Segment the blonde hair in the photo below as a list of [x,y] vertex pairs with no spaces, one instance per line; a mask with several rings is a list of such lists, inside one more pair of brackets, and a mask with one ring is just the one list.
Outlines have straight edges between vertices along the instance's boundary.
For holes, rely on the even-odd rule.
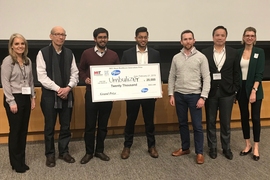
[[11,63],[14,64],[18,62],[17,60],[17,56],[12,47],[13,43],[15,38],[19,38],[23,40],[25,45],[25,49],[22,55],[22,59],[24,64],[27,65],[29,64],[29,58],[27,57],[28,51],[28,44],[26,40],[22,35],[18,33],[15,33],[11,35],[8,45],[9,54],[12,58],[13,62]]
[[[244,39],[245,34],[247,31],[251,31],[254,32],[256,38],[256,29],[253,27],[248,27],[244,30],[241,43],[242,44],[244,45],[245,43],[243,39]],[[254,46],[256,43],[256,39],[253,44]]]

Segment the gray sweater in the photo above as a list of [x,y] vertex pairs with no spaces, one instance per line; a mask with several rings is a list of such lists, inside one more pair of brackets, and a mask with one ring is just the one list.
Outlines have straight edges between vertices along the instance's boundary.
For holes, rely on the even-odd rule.
[[[12,60],[11,56],[7,56],[3,61],[1,67],[1,80],[4,93],[5,97],[6,97],[6,101],[10,106],[16,104],[13,94],[22,93],[22,87],[26,87],[27,86],[31,88],[31,97],[35,97],[34,91],[34,87],[32,71],[32,64],[30,60],[30,64],[21,69],[22,68],[18,65],[20,64],[15,63],[15,65],[12,64]],[[25,71],[26,76],[24,80],[22,72]]]
[[191,51],[191,53],[188,57],[184,54],[184,50],[182,49],[180,53],[176,54],[173,58],[169,75],[168,84],[168,95],[173,95],[175,91],[184,94],[201,94],[201,96],[206,97],[207,99],[210,88],[210,75],[208,61],[206,57],[194,47]]

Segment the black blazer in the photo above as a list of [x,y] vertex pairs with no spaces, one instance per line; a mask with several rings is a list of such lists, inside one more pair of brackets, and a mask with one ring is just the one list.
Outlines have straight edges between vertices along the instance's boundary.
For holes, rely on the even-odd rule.
[[[137,61],[137,57],[136,46],[133,47],[123,52],[123,54],[121,60],[121,64],[138,64]],[[148,63],[159,63],[161,62],[160,55],[159,51],[156,50],[150,47],[147,47],[148,51]],[[162,79],[161,67],[160,65],[160,76]]]
[[227,46],[225,46],[226,56],[225,62],[224,62],[223,66],[220,71],[221,75],[221,80],[213,80],[213,73],[217,73],[218,71],[216,65],[214,61],[213,54],[214,47],[212,46],[202,50],[202,52],[207,58],[209,63],[209,67],[211,78],[211,88],[208,96],[211,97],[215,96],[217,89],[220,88],[220,92],[222,97],[224,97],[229,96],[234,94],[239,90],[240,86],[240,64],[238,56],[237,50]]
[[[123,52],[123,55],[121,59],[121,64],[137,64],[137,57],[136,46],[133,47]],[[147,46],[148,50],[148,63],[160,63],[160,55],[159,51],[156,50],[152,48],[148,47]]]

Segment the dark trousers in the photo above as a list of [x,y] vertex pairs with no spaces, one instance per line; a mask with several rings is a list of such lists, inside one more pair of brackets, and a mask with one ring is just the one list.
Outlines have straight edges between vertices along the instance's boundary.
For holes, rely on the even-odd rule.
[[[240,96],[238,100],[239,107],[240,111],[241,119],[242,130],[244,139],[250,139],[250,135],[249,112],[249,95],[247,95],[245,88],[244,88],[239,92],[241,92]],[[253,130],[253,134],[254,142],[260,142],[260,134],[261,128],[260,119],[260,115],[262,100],[257,100],[253,103],[251,103],[251,116],[253,127],[252,125]],[[242,86],[242,87],[245,87],[245,81],[243,81]]]
[[62,104],[62,109],[55,109],[54,106],[55,100],[53,95],[53,97],[43,96],[42,94],[41,101],[41,107],[45,120],[44,134],[45,140],[45,155],[48,156],[55,156],[54,136],[56,120],[57,119],[57,115],[59,115],[60,131],[58,142],[58,147],[59,155],[62,155],[69,152],[68,146],[71,138],[70,125],[71,118],[72,114],[72,108],[68,108],[68,104],[67,100],[63,101]]
[[218,89],[214,97],[209,97],[206,101],[206,113],[207,133],[208,147],[211,148],[217,148],[216,126],[217,113],[219,110],[220,128],[220,136],[222,148],[224,150],[229,150],[230,148],[230,140],[231,128],[230,130],[231,115],[233,104],[235,97],[235,95],[228,96],[224,97],[221,97],[220,93],[220,89]]
[[196,105],[200,97],[200,94],[183,94],[176,92],[174,94],[176,108],[176,112],[178,117],[179,124],[180,136],[182,144],[182,151],[186,150],[190,148],[190,135],[188,123],[188,110],[189,108],[190,112],[192,123],[194,133],[195,151],[196,154],[203,154],[203,146],[204,140],[202,126],[202,110],[201,108],[197,108]]
[[134,131],[135,125],[140,107],[141,106],[142,106],[142,110],[145,126],[145,131],[147,138],[147,142],[148,148],[154,147],[155,145],[155,138],[154,133],[155,129],[154,124],[154,117],[155,103],[156,99],[144,99],[140,100],[127,100],[126,103],[126,111],[127,117],[125,129],[125,139],[124,146],[129,148],[133,145]]
[[28,129],[31,108],[31,104],[30,95],[14,94],[12,95],[15,97],[16,105],[17,103],[18,112],[14,114],[10,111],[10,107],[8,103],[7,104],[5,96],[4,98],[4,105],[8,119],[10,129],[8,142],[9,154],[10,163],[13,168],[18,169],[22,167],[25,163],[25,157],[26,141]]
[[86,149],[86,153],[89,154],[93,154],[94,152],[95,139],[96,123],[98,120],[98,123],[96,141],[96,145],[95,152],[99,152],[99,153],[104,151],[104,143],[107,133],[107,128],[108,120],[110,116],[113,104],[113,102],[92,102],[92,100],[91,91],[87,90],[85,94],[85,130],[84,137]]

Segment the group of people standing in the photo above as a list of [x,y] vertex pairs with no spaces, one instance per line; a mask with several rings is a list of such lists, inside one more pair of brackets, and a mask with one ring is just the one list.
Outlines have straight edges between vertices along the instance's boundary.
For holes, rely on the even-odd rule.
[[[207,141],[209,149],[209,156],[214,160],[217,156],[217,142],[216,129],[217,115],[219,115],[220,129],[220,136],[222,152],[227,159],[232,160],[233,156],[230,146],[231,130],[230,126],[233,103],[237,100],[239,105],[241,118],[242,130],[246,145],[244,149],[240,152],[240,156],[244,156],[252,152],[253,146],[253,160],[259,161],[259,146],[261,125],[260,124],[260,113],[263,96],[262,82],[264,69],[265,59],[264,51],[260,48],[254,47],[256,43],[256,29],[252,27],[245,28],[242,38],[242,42],[244,48],[237,50],[225,45],[228,33],[226,28],[222,26],[217,26],[212,33],[213,41],[214,45],[199,52],[194,46],[195,41],[193,32],[189,30],[183,31],[181,35],[181,44],[184,46],[180,53],[176,54],[173,58],[169,75],[168,90],[171,105],[176,106],[176,110],[178,117],[181,140],[181,148],[172,153],[173,156],[180,156],[190,153],[190,139],[188,121],[188,109],[190,110],[191,118],[194,134],[196,161],[199,165],[204,163],[203,148],[202,113],[202,107],[205,106],[206,114],[206,119]],[[250,139],[250,129],[249,120],[250,116],[249,109],[249,104],[251,104],[251,116],[253,127],[253,133],[254,145],[252,146]]]
[[[190,110],[194,134],[196,160],[198,164],[204,163],[203,149],[202,106],[206,106],[207,137],[210,157],[215,159],[217,155],[216,120],[218,111],[221,129],[221,141],[223,152],[226,158],[232,159],[233,155],[230,148],[230,124],[232,107],[237,97],[240,107],[242,127],[246,146],[240,153],[241,157],[251,152],[253,146],[253,160],[259,160],[260,123],[260,112],[263,96],[262,83],[265,57],[262,49],[254,47],[256,40],[256,28],[249,27],[243,32],[242,42],[245,47],[238,51],[226,46],[227,28],[218,25],[213,31],[214,46],[210,47],[199,52],[194,46],[195,41],[193,32],[189,30],[183,31],[181,35],[181,43],[184,49],[173,57],[168,82],[168,90],[171,105],[175,106],[178,117],[181,140],[181,148],[172,153],[173,156],[179,156],[190,153],[190,140],[187,109]],[[148,30],[144,27],[137,28],[135,32],[136,46],[124,51],[121,62],[116,52],[107,48],[109,33],[105,28],[96,28],[93,33],[95,46],[85,50],[82,54],[78,68],[73,54],[71,50],[63,46],[67,35],[65,30],[58,26],[53,28],[50,33],[51,44],[41,49],[38,53],[36,60],[37,77],[42,86],[42,92],[40,105],[44,116],[44,130],[46,165],[53,168],[56,164],[54,139],[55,123],[59,115],[60,131],[58,141],[58,158],[68,163],[74,163],[75,159],[70,155],[68,147],[71,138],[70,125],[74,100],[72,89],[78,84],[79,78],[86,83],[85,102],[85,131],[84,135],[85,147],[85,154],[79,163],[86,164],[95,156],[105,161],[111,160],[104,152],[104,141],[106,137],[108,122],[114,102],[92,102],[90,69],[90,65],[137,64],[160,63],[160,53],[156,50],[147,46],[148,40]],[[3,61],[1,68],[1,79],[4,92],[4,105],[8,119],[10,128],[8,144],[10,162],[12,169],[19,173],[23,173],[30,169],[25,163],[25,152],[27,132],[31,109],[35,109],[35,96],[31,60],[27,57],[28,49],[27,41],[22,35],[15,33],[9,39],[9,55]],[[159,155],[156,148],[154,120],[155,103],[156,99],[126,100],[126,110],[127,118],[124,133],[124,145],[121,155],[122,160],[130,157],[130,150],[133,143],[135,125],[140,107],[142,108],[149,155],[157,159]],[[251,115],[253,124],[254,146],[251,145],[250,138],[249,115],[249,103],[251,103]]]

